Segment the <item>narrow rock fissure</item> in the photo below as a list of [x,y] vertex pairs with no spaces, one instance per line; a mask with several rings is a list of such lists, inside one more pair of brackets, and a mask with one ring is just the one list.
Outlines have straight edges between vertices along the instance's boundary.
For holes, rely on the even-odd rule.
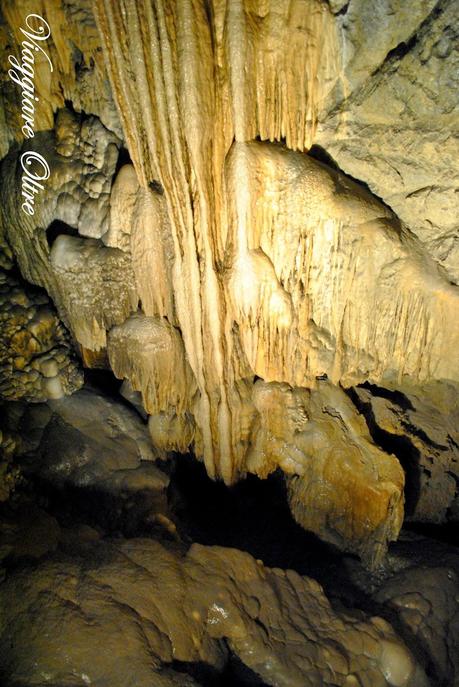
[[[393,454],[397,457],[405,473],[405,514],[408,518],[414,513],[420,494],[420,479],[419,452],[407,436],[401,436],[390,433],[381,428],[377,424],[370,404],[361,402],[354,390],[350,389],[347,393],[364,417],[371,435],[374,440],[386,453]],[[386,398],[393,398],[395,393],[398,402],[403,395],[383,389],[372,387],[378,394]]]

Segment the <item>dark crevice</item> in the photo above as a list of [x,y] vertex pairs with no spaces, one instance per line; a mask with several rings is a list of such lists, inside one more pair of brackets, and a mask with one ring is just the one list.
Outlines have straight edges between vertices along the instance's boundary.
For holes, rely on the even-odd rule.
[[367,77],[363,83],[359,86],[349,95],[341,99],[327,114],[328,119],[336,116],[345,108],[349,109],[352,104],[361,104],[365,98],[372,93],[379,81],[384,75],[396,69],[401,59],[416,47],[428,32],[432,24],[442,13],[451,0],[440,0],[428,15],[407,39],[401,42],[387,53],[384,58]]
[[339,11],[335,13],[335,16],[342,16],[346,14],[349,8],[350,2],[350,0],[339,10]]
[[[371,436],[377,445],[388,454],[394,454],[399,461],[405,473],[405,512],[408,517],[414,514],[420,495],[420,453],[408,437],[396,435],[382,429],[377,423],[370,403],[361,400],[353,388],[346,391],[354,404],[365,419]],[[389,396],[398,393],[385,390]],[[382,396],[381,389],[377,387],[380,396]]]
[[[77,120],[81,122],[83,119],[89,116],[86,112],[82,109],[77,110],[74,105],[73,101],[69,99],[65,99],[64,101],[64,105],[65,109],[69,110],[74,115]],[[55,117],[56,115],[57,117],[57,111],[56,113]]]
[[[84,370],[85,380],[85,384],[97,391],[117,402],[123,403],[123,398],[119,393],[122,381],[115,376],[111,369],[91,369],[93,368]],[[132,408],[132,407],[129,403],[129,407]]]
[[85,387],[91,388],[105,396],[110,398],[116,403],[124,406],[134,413],[145,423],[148,416],[144,413],[140,412],[137,407],[121,394],[121,388],[124,380],[118,379],[111,369],[97,368],[84,368]]
[[[320,146],[314,144],[308,152],[308,154],[322,164],[332,169],[340,175],[335,181],[337,193],[343,190],[340,180],[340,176],[349,181],[357,185],[362,191],[366,191],[371,197],[373,200],[377,200],[383,207],[393,215],[393,219],[398,223],[400,223],[398,216],[391,206],[387,204],[385,200],[374,192],[368,184],[368,183],[359,178],[353,176],[342,169],[330,154],[329,152]],[[382,216],[380,221],[386,221]]]
[[439,444],[430,438],[425,432],[422,428],[418,427],[413,424],[409,422],[402,421],[401,424],[403,428],[406,432],[419,438],[427,445],[428,445],[435,449],[441,450],[445,450],[449,447]]
[[363,383],[358,386],[371,392],[372,396],[384,398],[399,406],[403,410],[415,410],[410,400],[400,391],[387,389],[368,382]]
[[337,11],[334,11],[330,4],[330,0],[326,0],[332,14],[336,17],[342,16],[346,14],[349,8],[350,2],[350,0],[344,4],[342,8]]
[[153,180],[149,182],[149,186],[151,190],[160,195],[164,195],[164,189],[160,182],[157,180]]
[[83,525],[88,525],[104,536],[129,538],[138,537],[151,537],[157,540],[170,538],[167,532],[154,518],[154,513],[166,511],[166,502],[156,491],[145,489],[132,492],[121,488],[117,491],[89,486],[77,486],[73,484],[58,486],[49,480],[33,475],[28,475],[27,461],[31,461],[34,457],[26,457],[21,463],[21,468],[28,483],[23,491],[40,494],[40,506],[56,519],[61,527],[70,529]]
[[55,241],[58,237],[62,235],[78,237],[78,229],[71,226],[62,221],[55,219],[49,226],[46,231],[46,236],[49,248],[51,249]]
[[389,51],[383,61],[375,72],[371,75],[374,76],[377,72],[385,67],[385,65],[390,64],[394,62],[399,61],[413,49],[416,44],[418,40],[417,34],[415,34],[406,41],[401,42],[394,48]]
[[102,367],[98,367],[84,368],[84,373],[85,387],[90,388],[113,400],[117,404],[124,406],[137,415],[141,419],[142,423],[146,423],[148,416],[146,412],[142,412],[139,408],[128,400],[121,392],[121,388],[124,380],[118,379],[110,368]]
[[126,147],[120,147],[118,157],[113,177],[113,181],[115,181],[118,174],[120,170],[124,165],[129,164],[133,164],[128,150]]
[[319,145],[315,144],[308,150],[308,155],[324,164],[338,172],[343,173],[339,166],[329,153],[323,148]]
[[290,513],[283,474],[280,469],[263,480],[251,474],[232,487],[225,486],[223,482],[210,480],[203,465],[191,455],[176,457],[172,471],[169,498],[171,509],[176,515],[179,533],[186,539],[205,545],[216,545],[239,549],[250,553],[254,558],[262,560],[266,566],[292,569],[303,575],[314,577],[325,586],[331,586],[337,569],[341,566],[343,554],[297,524]]
[[170,664],[170,667],[177,672],[186,674],[194,678],[203,687],[267,687],[266,683],[262,681],[258,675],[239,660],[237,656],[230,654],[227,662],[222,670],[218,670],[212,666],[201,662],[192,663],[179,661],[175,661]]
[[75,72],[77,79],[81,78],[86,72],[90,72],[94,70],[95,62],[93,57],[90,57],[88,64],[85,60],[84,55],[80,49],[72,43],[72,55],[74,66]]
[[410,52],[420,41],[424,36],[426,31],[443,11],[444,0],[440,0],[428,15],[416,29],[414,33],[406,40],[401,42],[395,47],[389,51],[383,61],[373,73],[372,73],[370,78],[374,76],[381,71],[385,71],[387,67],[391,67],[394,63],[398,62]]
[[435,541],[441,542],[450,546],[459,547],[458,534],[457,535],[458,526],[457,521],[452,521],[440,524],[417,522],[404,522],[404,529]]

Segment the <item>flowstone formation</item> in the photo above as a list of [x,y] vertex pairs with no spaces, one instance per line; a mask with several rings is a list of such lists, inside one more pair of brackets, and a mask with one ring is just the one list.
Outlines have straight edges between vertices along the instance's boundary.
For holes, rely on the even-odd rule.
[[[3,163],[3,231],[26,278],[48,289],[87,366],[109,365],[141,397],[154,441],[164,450],[192,451],[204,460],[209,475],[232,484],[250,471],[265,475],[280,466],[291,478],[293,510],[300,522],[335,543],[359,553],[373,566],[383,557],[387,541],[396,538],[403,519],[404,474],[396,457],[377,448],[365,423],[352,421],[353,410],[337,410],[346,388],[366,382],[392,388],[438,381],[455,385],[459,379],[458,290],[416,226],[408,227],[384,204],[340,172],[306,154],[333,117],[326,114],[342,96],[341,68],[357,94],[363,81],[363,65],[342,52],[343,13],[352,18],[355,5],[339,10],[317,0],[298,0],[292,4],[228,2],[205,6],[189,2],[96,3],[95,14],[105,61],[97,69],[109,79],[131,161],[122,156],[119,126],[94,106],[101,119],[60,108],[54,130],[36,134],[33,148],[47,157],[54,171],[34,218],[24,216],[16,202],[17,154],[10,153]],[[413,22],[422,22],[422,37],[434,20],[422,2]],[[67,83],[70,76],[60,57],[53,83]],[[326,458],[323,445],[334,446],[339,433],[339,460]],[[318,472],[326,499],[313,509]],[[441,26],[452,11],[446,2],[435,13]],[[273,452],[271,435],[290,436]],[[327,412],[329,385],[335,386],[337,398]],[[50,43],[51,56],[61,56],[64,47]],[[79,51],[89,63],[93,42]],[[315,422],[325,428],[323,441],[314,432]],[[383,40],[377,51],[384,65],[385,44]],[[51,86],[39,82],[42,98]],[[322,454],[325,467],[320,468],[314,454]],[[334,419],[321,425],[321,412]],[[257,378],[267,385],[260,395]],[[14,17],[9,10],[4,14],[10,25]],[[356,26],[348,33],[356,44]]]
[[[132,684],[212,685],[237,664],[242,684],[418,687],[431,682],[446,687],[458,672],[453,639],[437,631],[442,619],[457,628],[457,560],[436,570],[421,557],[413,569],[414,589],[401,560],[385,556],[406,521],[448,527],[459,521],[459,314],[457,218],[454,209],[458,171],[455,85],[457,4],[452,0],[374,0],[110,0],[82,1],[6,0],[1,10],[2,64],[21,52],[23,18],[39,12],[52,31],[34,65],[36,101],[35,136],[25,141],[21,132],[21,95],[5,71],[0,74],[0,279],[2,434],[0,498],[5,504],[7,544],[0,551],[7,572],[0,593],[8,608],[0,624],[0,643],[17,648],[0,661],[0,676],[18,685],[129,684],[130,655],[138,657]],[[297,523],[341,551],[356,554],[370,573],[352,574],[352,585],[372,587],[368,602],[352,597],[356,613],[329,606],[318,585],[293,572],[263,566],[247,553],[195,545],[181,537],[173,504],[176,453],[202,461],[207,475],[231,488],[249,476],[281,480],[284,500]],[[21,210],[21,155],[28,150],[46,160],[52,172],[35,198],[33,216]],[[98,663],[96,638],[103,631],[115,660]],[[31,520],[17,513],[32,501],[37,533],[19,544]],[[69,628],[52,643],[40,633],[43,624]],[[118,630],[126,633],[129,651],[119,653]],[[437,580],[446,590],[435,610]],[[88,371],[84,390],[77,357]],[[434,654],[427,645],[436,633]]]
[[[231,653],[269,685],[300,687],[304,685],[382,687],[423,687],[428,685],[425,675],[386,622],[379,618],[362,619],[332,610],[318,583],[292,572],[266,568],[247,554],[234,550],[194,545],[185,556],[169,551],[156,541],[136,539],[120,543],[116,541],[82,544],[76,560],[62,553],[43,563],[32,573],[19,573],[1,588],[0,597],[5,611],[0,626],[0,669],[11,685],[54,684],[110,684],[114,687],[158,685],[166,687],[200,684],[177,672],[181,664],[201,663],[221,671]],[[111,656],[101,664],[99,639],[102,635]],[[119,624],[124,628],[122,648],[119,639]]]

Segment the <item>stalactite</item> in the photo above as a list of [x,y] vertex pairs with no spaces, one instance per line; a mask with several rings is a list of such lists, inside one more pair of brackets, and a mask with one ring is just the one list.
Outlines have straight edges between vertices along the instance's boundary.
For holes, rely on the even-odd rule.
[[[330,24],[325,6],[312,0],[291,3],[235,2],[210,4],[208,17],[201,2],[189,0],[172,4],[159,1],[115,3],[99,0],[96,9],[110,75],[132,159],[143,187],[158,177],[164,189],[174,242],[174,299],[185,348],[201,394],[197,415],[203,436],[204,461],[210,474],[223,476],[229,484],[236,478],[243,461],[238,428],[233,425],[239,396],[233,394],[238,365],[229,335],[232,319],[225,296],[225,272],[221,268],[225,219],[223,164],[233,138],[243,141],[259,137],[274,140],[286,139],[290,147],[304,149],[310,145],[314,129],[320,82],[318,74],[330,60],[320,59],[330,48]],[[264,290],[271,291],[271,268],[263,255],[246,255],[242,246],[244,230],[240,226],[237,263],[239,271],[268,270]],[[276,288],[267,300],[267,305],[288,309],[288,296]],[[239,185],[244,184],[242,167]]]
[[[106,68],[124,131],[124,143],[96,119],[61,110],[56,119],[56,141],[48,133],[36,137],[37,149],[47,148],[55,170],[32,223],[14,207],[15,162],[6,159],[2,226],[25,277],[45,287],[81,347],[85,364],[99,366],[109,363],[147,411],[151,437],[164,450],[194,450],[211,476],[231,484],[249,471],[264,476],[279,467],[288,475],[291,507],[300,523],[375,563],[400,527],[403,502],[403,478],[398,460],[375,449],[363,423],[355,430],[352,413],[342,415],[332,402],[328,433],[340,445],[356,445],[336,463],[333,452],[317,447],[313,434],[331,383],[336,390],[367,381],[392,386],[436,380],[459,381],[458,291],[410,230],[368,191],[307,153],[316,136],[316,125],[329,95],[340,85],[343,54],[338,61],[337,22],[321,0],[138,0],[96,0],[96,12]],[[303,397],[303,409],[283,408],[287,392],[260,406],[258,377],[264,384],[283,385]],[[45,230],[62,221],[77,235],[58,236],[50,249]],[[328,498],[317,505],[311,493],[319,480]],[[119,147],[126,144],[132,164],[117,163]],[[361,504],[370,498],[375,502],[368,518]],[[347,495],[340,511],[334,509],[341,491]],[[276,429],[276,422],[291,427],[286,434]]]

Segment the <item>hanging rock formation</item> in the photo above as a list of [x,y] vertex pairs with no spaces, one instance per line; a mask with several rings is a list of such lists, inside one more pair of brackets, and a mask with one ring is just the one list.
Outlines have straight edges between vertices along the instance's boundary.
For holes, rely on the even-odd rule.
[[[442,225],[437,251],[411,213],[398,212],[407,225],[365,188],[318,159],[317,143],[334,151],[353,123],[346,114],[376,82],[383,85],[403,72],[404,55],[392,50],[412,40],[414,61],[424,40],[430,45],[452,13],[451,2],[420,2],[405,23],[405,9],[378,7],[386,30],[373,44],[362,36],[366,13],[359,2],[344,3],[298,0],[290,3],[240,0],[208,3],[97,0],[94,17],[84,3],[81,10],[89,27],[97,23],[99,44],[91,33],[78,42],[80,73],[92,64],[86,76],[93,88],[109,79],[121,126],[105,98],[96,104],[88,95],[69,56],[63,27],[50,41],[50,55],[57,66],[50,83],[38,78],[39,97],[46,98],[57,85],[73,99],[73,112],[58,98],[48,100],[57,118],[52,133],[48,112],[32,145],[46,157],[54,170],[32,221],[17,209],[17,150],[11,151],[2,163],[3,205],[0,235],[29,281],[45,287],[72,333],[86,366],[109,365],[147,412],[152,440],[163,451],[192,449],[204,462],[209,475],[231,484],[251,471],[264,476],[281,466],[287,477],[291,506],[298,521],[334,543],[359,553],[373,566],[382,559],[388,540],[396,538],[403,519],[404,475],[398,459],[363,422],[343,389],[366,382],[388,387],[459,383],[458,293],[449,259],[442,254],[446,234],[450,239],[449,213]],[[50,24],[67,15],[71,32],[74,10],[45,8]],[[453,461],[447,503],[457,498],[457,463]],[[6,21],[11,28],[19,16],[7,2]],[[446,518],[446,501],[441,512],[427,518]],[[121,149],[124,141],[132,162]],[[327,499],[319,497],[318,481]],[[376,74],[368,84],[368,69]],[[394,197],[380,191],[388,203]]]

